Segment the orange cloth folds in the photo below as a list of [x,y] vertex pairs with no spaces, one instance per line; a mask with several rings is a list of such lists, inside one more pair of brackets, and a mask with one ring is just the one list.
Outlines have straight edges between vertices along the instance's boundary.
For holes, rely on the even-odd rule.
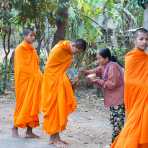
[[43,78],[42,91],[42,109],[44,116],[44,120],[43,127],[46,132],[50,135],[63,131],[66,127],[67,123],[68,114],[75,110],[76,106],[76,101],[72,88],[71,84],[66,74],[67,69],[68,69],[71,64],[72,60],[72,55],[73,57],[71,50],[70,41],[61,41],[52,49],[50,53],[47,61]]
[[23,128],[28,126],[33,128],[39,125],[38,112],[39,114],[39,107],[41,96],[40,90],[41,88],[41,79],[42,75],[39,67],[39,61],[38,56],[35,49],[29,44],[25,42],[23,42],[16,48],[15,53],[14,61],[15,81],[16,103],[16,106],[14,116],[14,126]]
[[144,147],[148,146],[148,95],[148,55],[138,49],[134,49],[128,53],[125,58],[125,90],[124,94],[125,98],[125,104],[127,115],[127,117],[125,125],[119,136],[117,137],[115,141],[112,145],[111,147],[114,148],[137,148]]

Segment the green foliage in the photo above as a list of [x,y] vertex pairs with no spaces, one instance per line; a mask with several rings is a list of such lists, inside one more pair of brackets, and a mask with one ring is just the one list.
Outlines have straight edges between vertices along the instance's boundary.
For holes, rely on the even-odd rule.
[[53,14],[54,14],[56,9],[55,9],[57,6],[56,0],[48,1],[50,0],[30,0],[26,1],[22,0],[12,0],[12,4],[14,7],[14,8],[17,12],[17,17],[18,23],[22,24],[22,25],[26,24],[35,23],[36,19],[41,19],[39,20],[45,21],[45,15],[49,20],[50,18],[52,24],[53,19]]
[[113,55],[117,58],[118,62],[124,66],[124,55],[126,54],[127,50],[126,48],[112,48],[111,51]]
[[[142,9],[138,6],[138,3],[133,0],[127,1],[129,0],[74,0],[70,5],[69,14],[70,30],[68,30],[68,34],[69,32],[68,38],[81,38],[81,37],[85,39],[89,42],[89,48],[86,53],[83,59],[86,60],[86,63],[90,62],[95,59],[95,54],[98,49],[104,47],[108,47],[114,51],[113,53],[119,58],[121,63],[123,63],[124,56],[125,52],[126,54],[127,48],[131,48],[128,35],[128,30],[132,28],[136,28],[141,26],[143,22],[143,13]],[[114,44],[114,40],[116,40],[117,44],[115,46]],[[112,31],[115,31],[114,36],[112,36]]]
[[13,15],[9,1],[6,1],[5,3],[5,0],[3,4],[1,1],[0,6],[0,10],[1,8],[0,15],[0,36],[5,36],[3,35],[7,34],[8,30],[10,27],[12,22],[11,21],[11,17],[12,19]]
[[[12,86],[14,79],[14,75],[11,65],[11,63],[9,63],[7,72],[6,70],[6,66],[5,63],[0,63],[0,94],[3,93],[4,93],[5,89],[9,89],[13,87]],[[5,78],[6,76],[4,75],[7,75],[7,79]]]
[[[66,32],[66,38],[72,40],[79,38],[83,38],[88,41],[89,47],[85,54],[80,56],[76,57],[76,63],[73,67],[79,67],[80,63],[82,62],[84,66],[89,65],[95,60],[95,53],[99,48],[108,47],[112,49],[112,53],[116,55],[122,64],[124,62],[123,59],[125,53],[130,47],[130,42],[128,42],[129,38],[129,34],[128,30],[142,26],[143,22],[143,9],[139,6],[142,6],[148,2],[147,0],[71,0],[73,1],[65,0],[3,0],[0,4],[0,10],[1,8],[0,17],[0,39],[3,39],[7,33],[10,28],[14,31],[10,32],[19,40],[21,40],[17,32],[19,32],[25,27],[30,26],[35,28],[37,32],[37,48],[41,57],[41,66],[43,70],[45,62],[48,53],[51,46],[53,37],[56,30],[56,22],[65,19],[58,16],[60,8],[64,8],[69,7],[68,13],[69,17],[68,20],[68,24]],[[11,44],[15,44],[14,43],[11,39]],[[11,75],[8,75],[10,80]],[[8,61],[9,64],[9,58]]]
[[70,10],[71,10],[69,14],[73,14],[68,16],[71,24],[74,20],[77,20],[78,25],[77,25],[75,29],[76,29],[78,34],[77,37],[81,38],[82,36],[85,39],[90,41],[91,42],[97,39],[97,38],[101,33],[99,27],[98,27],[99,25],[95,19],[97,16],[101,14],[102,10],[96,5],[98,1],[96,0],[91,0],[93,1],[87,0],[77,0],[72,2],[71,5]]

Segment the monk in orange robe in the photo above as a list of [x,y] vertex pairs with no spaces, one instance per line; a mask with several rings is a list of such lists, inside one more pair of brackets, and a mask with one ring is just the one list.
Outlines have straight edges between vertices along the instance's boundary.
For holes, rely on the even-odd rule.
[[40,104],[41,94],[40,92],[41,88],[41,80],[42,74],[39,67],[39,59],[36,50],[33,46],[32,43],[34,42],[35,38],[35,34],[32,29],[25,28],[23,34],[24,32],[24,41],[20,44],[19,44],[15,50],[14,61],[15,82],[16,103],[16,106],[14,116],[14,126],[12,130],[12,136],[18,137],[19,136],[18,132],[18,128],[27,128],[26,135],[27,138],[35,138],[39,136],[35,135],[32,131],[32,128],[36,128],[39,124],[39,119],[38,117]]
[[70,80],[66,74],[67,69],[69,68],[72,62],[73,56],[73,54],[77,53],[86,49],[86,43],[83,39],[79,39],[74,42],[69,41],[67,40],[58,42],[53,48],[50,53],[46,64],[44,73],[43,77],[42,90],[42,108],[44,119],[43,125],[43,129],[50,135],[50,140],[49,144],[65,144],[66,146],[66,142],[62,141],[59,134],[61,132],[66,128],[67,122],[68,114],[74,111],[76,108],[77,102],[76,104],[76,99],[73,92]]
[[119,136],[116,138],[111,147],[112,148],[148,148],[148,55],[146,52],[146,50],[148,46],[148,31],[143,28],[139,28],[135,33],[135,47],[132,51],[128,52],[126,56],[125,57],[125,105],[127,117],[125,125]]

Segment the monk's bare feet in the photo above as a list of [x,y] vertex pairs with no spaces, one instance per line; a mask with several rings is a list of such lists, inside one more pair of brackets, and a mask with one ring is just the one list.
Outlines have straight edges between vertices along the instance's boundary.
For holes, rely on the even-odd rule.
[[25,138],[38,138],[40,137],[32,132],[32,128],[28,127],[27,128],[26,134]]
[[56,146],[56,148],[68,148],[68,143],[64,141],[60,140],[55,140],[53,141],[49,141],[49,144]]
[[65,141],[60,139],[60,143],[61,142],[64,144],[68,145],[69,143]]
[[19,136],[18,132],[18,128],[17,127],[13,127],[12,130],[12,137],[18,138]]
[[60,140],[61,141],[57,141],[53,144],[58,148],[68,148],[68,144],[65,144],[65,141],[64,143]]
[[56,133],[50,136],[49,144],[56,146],[58,148],[68,148],[68,143],[65,141],[61,140],[59,133]]
[[33,133],[26,133],[25,139],[26,138],[39,138],[39,136]]

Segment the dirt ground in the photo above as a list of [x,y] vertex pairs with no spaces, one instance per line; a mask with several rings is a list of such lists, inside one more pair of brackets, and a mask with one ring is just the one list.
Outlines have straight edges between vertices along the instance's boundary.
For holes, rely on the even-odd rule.
[[[77,92],[78,96],[78,110],[69,116],[69,121],[67,129],[61,134],[62,138],[70,143],[69,148],[109,148],[109,146],[111,139],[111,126],[109,122],[109,111],[106,109],[104,107],[102,98],[97,97],[95,89],[82,90],[82,89]],[[20,128],[19,132],[21,136],[21,138],[17,139],[11,137],[11,130],[13,123],[13,113],[15,105],[15,97],[13,92],[12,91],[7,93],[7,95],[0,96],[0,148],[51,148],[55,148],[52,146],[47,144],[48,140],[48,135],[45,134],[42,130],[42,115],[40,115],[40,127],[35,129],[34,132],[36,132],[39,136],[40,134],[40,139],[27,139],[23,138],[24,136],[25,130]]]

